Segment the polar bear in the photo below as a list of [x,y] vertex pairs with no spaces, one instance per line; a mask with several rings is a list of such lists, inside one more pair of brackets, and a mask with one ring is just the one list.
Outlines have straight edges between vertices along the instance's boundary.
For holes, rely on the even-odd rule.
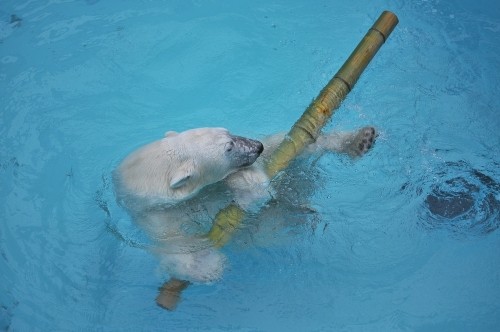
[[[152,240],[151,250],[158,255],[162,266],[172,277],[193,282],[210,282],[220,278],[225,267],[225,258],[203,234],[210,228],[210,224],[217,211],[233,201],[245,210],[257,209],[274,195],[263,167],[266,159],[276,148],[283,138],[285,134],[278,134],[265,138],[262,143],[256,140],[233,135],[226,128],[197,128],[178,133],[169,130],[163,138],[148,144],[131,153],[119,164],[114,173],[115,192],[118,201],[144,230]],[[374,127],[365,127],[355,132],[322,134],[313,144],[308,146],[306,153],[311,154],[321,153],[328,151],[347,154],[353,157],[361,156],[370,149],[374,142],[376,135]]]

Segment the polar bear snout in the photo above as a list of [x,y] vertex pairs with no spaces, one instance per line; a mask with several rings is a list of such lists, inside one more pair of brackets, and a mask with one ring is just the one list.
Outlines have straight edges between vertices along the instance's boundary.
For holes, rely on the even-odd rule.
[[233,145],[226,151],[232,156],[230,160],[234,160],[234,167],[245,167],[253,164],[260,155],[263,152],[264,148],[263,144],[259,141],[239,136],[231,136]]

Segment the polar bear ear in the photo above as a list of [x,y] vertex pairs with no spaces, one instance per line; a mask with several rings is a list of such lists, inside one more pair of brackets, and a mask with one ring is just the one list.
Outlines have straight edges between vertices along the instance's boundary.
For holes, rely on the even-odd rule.
[[178,135],[178,133],[174,131],[167,131],[164,135],[165,138],[170,137],[172,137]]
[[169,185],[171,189],[177,189],[185,185],[194,175],[194,164],[191,162],[186,162],[175,171]]

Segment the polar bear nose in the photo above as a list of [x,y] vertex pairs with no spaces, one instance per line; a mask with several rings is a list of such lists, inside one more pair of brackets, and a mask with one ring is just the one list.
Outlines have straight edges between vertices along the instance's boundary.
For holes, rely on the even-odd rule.
[[262,143],[258,141],[258,153],[259,155],[263,152],[264,148],[263,144]]
[[237,163],[239,167],[243,167],[251,165],[260,155],[264,149],[263,144],[259,141],[243,137],[237,136],[232,136],[235,147],[232,151],[234,153],[233,157],[238,161]]
[[251,139],[238,136],[233,136],[233,140],[237,149],[243,152],[254,154],[254,153],[259,155],[263,152],[264,148],[263,144],[259,141]]
[[264,148],[263,144],[259,141],[255,140],[251,140],[253,141],[253,148],[255,151],[255,153],[259,155],[263,152]]

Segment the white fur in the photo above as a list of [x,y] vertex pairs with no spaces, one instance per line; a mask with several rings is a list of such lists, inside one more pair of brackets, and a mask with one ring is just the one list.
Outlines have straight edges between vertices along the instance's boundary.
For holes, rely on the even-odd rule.
[[[182,205],[183,201],[193,202],[192,198],[206,186],[219,182],[240,169],[230,158],[235,152],[231,155],[227,153],[235,137],[223,128],[198,128],[179,133],[170,131],[160,140],[148,144],[138,149],[125,158],[115,172],[116,195],[121,204],[126,207],[138,224],[142,226],[155,243],[153,251],[158,254],[163,265],[173,276],[199,282],[209,282],[221,276],[225,259],[220,252],[211,248],[211,243],[200,234],[203,230],[190,215],[191,205]],[[246,146],[242,146],[238,156],[246,154]]]
[[237,170],[229,166],[229,161],[223,158],[224,147],[229,139],[227,130],[220,128],[200,128],[186,131],[181,133],[167,132],[164,138],[146,145],[132,153],[120,164],[119,169],[121,191],[133,194],[140,197],[158,199],[170,205],[185,200],[194,195],[206,185],[220,181],[233,172]]
[[[227,151],[233,137],[225,128],[198,128],[179,133],[171,131],[166,132],[164,138],[146,145],[133,152],[122,161],[115,173],[116,194],[119,201],[130,213],[140,226],[144,228],[154,242],[153,251],[158,254],[163,267],[174,277],[197,282],[209,282],[220,278],[224,269],[225,257],[217,250],[213,248],[207,238],[202,236],[207,230],[196,214],[201,210],[206,212],[209,220],[227,203],[222,197],[227,196],[228,189],[232,194],[232,199],[245,210],[257,210],[268,200],[275,195],[269,185],[269,179],[263,169],[264,160],[272,153],[285,135],[276,135],[266,138],[264,142],[264,153],[253,165],[246,167],[236,166]],[[354,138],[360,136],[361,131],[357,133],[329,134],[319,137],[316,143],[310,145],[306,151],[310,153],[320,153],[327,151],[351,153]],[[223,185],[201,197],[196,195],[206,187],[217,183]],[[354,146],[358,145],[359,141],[354,141]],[[244,149],[238,153],[247,153]]]

